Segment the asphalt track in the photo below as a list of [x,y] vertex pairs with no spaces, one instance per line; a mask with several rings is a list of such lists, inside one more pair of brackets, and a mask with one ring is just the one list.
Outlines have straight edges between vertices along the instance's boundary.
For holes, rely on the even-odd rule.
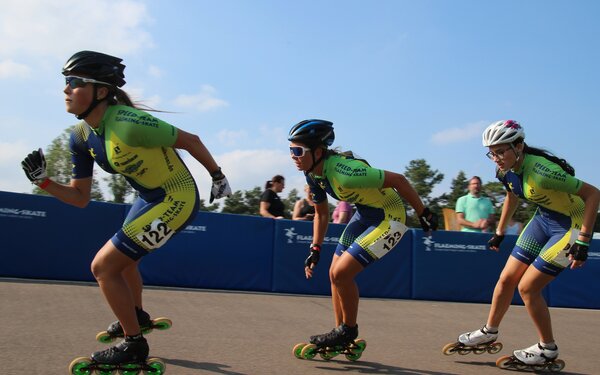
[[[155,316],[167,316],[173,320],[173,327],[167,331],[156,331],[148,335],[151,355],[166,360],[169,375],[204,374],[240,375],[245,374],[326,374],[330,375],[355,374],[510,374],[515,372],[495,368],[495,360],[517,348],[527,347],[537,341],[536,333],[523,306],[512,306],[502,324],[500,340],[505,348],[498,354],[444,356],[440,350],[461,332],[474,329],[482,325],[487,315],[488,305],[476,304],[405,300],[361,299],[359,316],[360,337],[368,341],[368,347],[359,361],[351,362],[340,356],[328,361],[320,359],[300,360],[292,356],[292,347],[312,334],[326,332],[333,327],[330,299],[322,297],[200,290],[147,288],[144,293],[145,309]],[[68,365],[73,358],[87,355],[106,346],[95,341],[95,334],[106,327],[114,319],[96,285],[23,280],[0,279],[0,315],[4,324],[0,346],[0,375],[68,374]],[[551,312],[561,358],[567,363],[563,374],[600,374],[600,310],[551,308]]]

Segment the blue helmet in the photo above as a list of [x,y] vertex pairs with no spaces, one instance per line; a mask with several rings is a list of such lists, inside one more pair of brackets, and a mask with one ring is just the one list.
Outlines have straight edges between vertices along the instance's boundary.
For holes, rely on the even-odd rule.
[[316,146],[323,145],[327,147],[331,146],[333,144],[335,137],[333,123],[329,121],[316,119],[308,119],[310,120],[305,120],[298,123],[291,128],[289,133],[288,140],[312,146]]

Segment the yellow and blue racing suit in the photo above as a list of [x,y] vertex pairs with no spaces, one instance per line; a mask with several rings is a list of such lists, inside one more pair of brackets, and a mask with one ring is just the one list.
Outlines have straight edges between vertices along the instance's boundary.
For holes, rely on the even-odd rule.
[[325,157],[322,175],[318,176],[311,173],[306,175],[307,182],[310,187],[315,203],[320,203],[326,200],[327,193],[335,199],[355,204],[357,210],[343,232],[335,253],[340,256],[345,250],[365,267],[387,254],[400,240],[407,229],[404,224],[406,220],[405,211],[400,195],[392,188],[382,188],[384,180],[384,170],[373,168],[365,161],[348,155],[336,153],[330,153]]
[[164,245],[173,234],[182,229],[196,216],[198,209],[198,192],[194,179],[173,146],[177,138],[177,128],[142,111],[128,106],[116,105],[108,107],[98,128],[92,128],[84,122],[77,124],[71,134],[70,148],[73,167],[72,179],[92,178],[94,161],[105,171],[114,174],[121,174],[139,194],[127,216],[122,227],[111,239],[114,245],[126,255],[135,260]]
[[576,240],[582,224],[584,211],[584,201],[576,194],[582,186],[582,181],[568,174],[557,164],[543,157],[524,153],[524,161],[522,167],[519,171],[509,171],[504,174],[498,171],[498,178],[503,184],[507,190],[528,201],[538,205],[537,210],[520,235],[511,255],[525,264],[533,264],[540,271],[556,277],[570,262],[567,255],[569,246]]

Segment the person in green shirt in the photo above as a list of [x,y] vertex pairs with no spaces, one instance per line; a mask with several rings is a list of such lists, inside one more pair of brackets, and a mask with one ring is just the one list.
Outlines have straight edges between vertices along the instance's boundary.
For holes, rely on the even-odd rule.
[[461,231],[476,232],[488,231],[492,228],[495,221],[494,214],[494,209],[491,200],[487,197],[481,195],[481,189],[482,183],[480,177],[474,175],[469,181],[468,187],[469,193],[461,197],[457,200],[455,209],[458,223],[461,227]]
[[45,157],[41,149],[32,152],[21,162],[26,176],[35,184],[63,202],[82,208],[90,202],[94,162],[109,173],[122,175],[139,194],[121,228],[98,252],[92,262],[92,271],[105,298],[118,320],[108,328],[118,335],[125,336],[124,341],[111,348],[93,353],[92,360],[104,364],[119,364],[127,362],[144,362],[148,355],[148,345],[141,333],[140,323],[148,323],[150,317],[142,308],[142,280],[137,266],[141,258],[162,246],[176,233],[181,230],[196,216],[199,204],[198,190],[193,177],[176,150],[186,150],[205,167],[212,177],[211,201],[231,194],[229,183],[210,153],[198,136],[184,131],[136,108],[127,94],[120,88],[125,84],[124,65],[120,58],[93,51],[81,51],[74,54],[65,64],[62,71],[66,81],[64,89],[66,110],[82,121],[74,127],[70,141],[73,170],[70,183],[64,184],[51,180],[47,174]]

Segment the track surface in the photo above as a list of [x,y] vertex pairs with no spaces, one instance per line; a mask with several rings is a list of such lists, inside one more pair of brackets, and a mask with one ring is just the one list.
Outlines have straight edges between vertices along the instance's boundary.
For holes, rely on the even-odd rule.
[[[362,299],[359,310],[360,337],[367,340],[368,346],[359,362],[349,362],[341,355],[327,362],[317,357],[312,360],[298,360],[291,354],[295,343],[306,342],[310,335],[328,331],[334,326],[329,298],[324,297],[195,290],[147,288],[144,293],[145,308],[153,317],[166,316],[173,320],[173,327],[167,331],[156,331],[148,335],[151,355],[166,360],[168,375],[207,374],[239,375],[244,374],[330,374],[509,374],[517,372],[497,369],[495,363],[496,358],[537,342],[537,334],[523,306],[512,306],[502,324],[500,340],[505,348],[498,354],[444,356],[441,351],[444,345],[455,340],[459,333],[481,327],[487,318],[488,305],[480,304],[403,300]],[[3,319],[3,337],[0,341],[0,374],[12,375],[31,374],[67,374],[70,361],[76,357],[85,356],[106,346],[95,341],[95,334],[108,326],[114,318],[96,285],[0,279],[0,315]],[[553,324],[562,359],[567,363],[563,374],[600,374],[600,310],[551,308]]]

